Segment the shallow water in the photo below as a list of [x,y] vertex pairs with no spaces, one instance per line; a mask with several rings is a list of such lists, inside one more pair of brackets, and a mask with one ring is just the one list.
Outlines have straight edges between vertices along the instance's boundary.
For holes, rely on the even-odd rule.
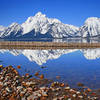
[[[60,50],[62,49],[54,50],[26,50],[28,49],[22,50],[3,50],[5,49],[0,50],[0,64],[2,64],[4,66],[13,65],[17,70],[17,65],[20,65],[21,67],[21,69],[18,69],[19,73],[22,75],[26,73],[29,73],[33,75],[35,72],[40,71],[40,73],[44,74],[46,78],[52,79],[58,81],[65,82],[69,83],[72,87],[76,87],[76,85],[79,81],[80,82],[89,87],[92,88],[97,89],[95,88],[100,88],[100,49],[98,48],[96,49],[72,49]],[[56,76],[60,76],[61,77],[60,79],[56,79]],[[44,66],[45,68],[40,68]]]

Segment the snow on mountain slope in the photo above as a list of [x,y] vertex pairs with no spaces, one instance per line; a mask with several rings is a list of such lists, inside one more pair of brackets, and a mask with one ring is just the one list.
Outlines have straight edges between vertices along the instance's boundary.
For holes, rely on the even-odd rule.
[[80,29],[80,33],[82,37],[92,36],[96,36],[100,35],[100,18],[95,17],[91,17],[87,19],[84,24]]
[[6,52],[10,52],[12,55],[17,56],[21,54],[22,52],[22,50],[14,50],[16,49],[10,50],[4,49],[0,49],[0,53],[4,54]]
[[23,31],[22,30],[21,26],[17,23],[13,23],[8,27],[2,32],[1,31],[0,37],[4,38],[7,37],[12,37],[17,36],[22,34],[19,34]]
[[30,61],[35,61],[38,65],[42,65],[42,64],[47,62],[49,60],[56,59],[60,57],[61,55],[69,53],[76,51],[77,50],[41,50],[43,51],[39,50],[24,50],[23,53],[23,55],[27,57]]
[[3,38],[7,37],[14,38],[12,37],[26,38],[24,37],[29,38],[29,37],[36,38],[56,38],[73,37],[82,37],[99,36],[100,34],[100,18],[95,17],[91,17],[87,19],[82,27],[79,27],[81,28],[71,25],[65,24],[60,21],[59,20],[54,18],[49,18],[45,16],[47,15],[45,15],[40,12],[39,12],[34,16],[32,16],[28,18],[25,22],[20,25],[16,23],[14,23],[11,25],[5,28],[6,27],[0,26],[0,37]]
[[4,31],[6,27],[0,25],[0,32]]
[[[48,60],[57,59],[62,55],[65,54],[71,53],[79,50],[78,49],[74,49],[70,50],[72,49],[62,50],[58,49],[60,50],[0,50],[1,53],[9,52],[15,56],[17,56],[21,54],[22,54],[26,57],[32,62],[36,62],[38,65],[42,65],[42,64],[47,62]],[[86,59],[91,60],[95,59],[100,58],[100,49],[81,49],[80,51],[82,52]]]
[[95,48],[97,49],[82,49],[81,51],[87,59],[91,60],[95,59],[100,58],[100,48]]
[[39,32],[39,30],[41,34],[45,34],[48,30],[48,25],[47,27],[48,23],[48,19],[44,16],[46,15],[43,15],[43,14],[39,12],[39,14],[38,12],[35,16],[31,17],[28,18],[25,23],[22,24],[23,30],[23,34],[27,33],[33,30],[34,28],[35,32]]
[[23,29],[23,33],[21,34],[25,34],[28,33],[33,30],[35,30],[36,33],[38,33],[38,32],[42,34],[50,33],[52,36],[52,37],[59,38],[65,37],[72,36],[76,34],[79,28],[74,26],[61,23],[59,20],[51,18],[47,18],[46,15],[45,15],[40,12],[38,12],[35,16],[31,17],[28,18],[25,23],[22,24]]
[[79,28],[74,26],[61,23],[57,23],[51,27],[51,30],[53,31],[50,31],[53,37],[56,38],[70,37],[75,37],[79,35],[77,34],[79,29]]
[[9,52],[15,56],[22,54],[26,57],[31,61],[33,62],[34,60],[38,65],[42,65],[42,64],[47,62],[49,60],[56,59],[60,57],[61,55],[73,52],[77,51],[77,49],[71,50],[70,49],[66,50],[62,50],[58,49],[60,50],[0,50],[1,53]]

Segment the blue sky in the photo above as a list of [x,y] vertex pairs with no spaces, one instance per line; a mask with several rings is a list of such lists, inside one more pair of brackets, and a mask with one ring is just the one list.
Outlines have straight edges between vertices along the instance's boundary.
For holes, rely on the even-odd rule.
[[18,22],[20,24],[24,22],[29,16],[34,16],[35,14],[36,13],[40,11],[45,14],[49,17],[56,18],[60,20],[61,21],[66,24],[70,24],[78,26],[81,26],[88,17],[100,17],[100,0],[0,0],[0,25],[2,25],[7,26],[13,22]]

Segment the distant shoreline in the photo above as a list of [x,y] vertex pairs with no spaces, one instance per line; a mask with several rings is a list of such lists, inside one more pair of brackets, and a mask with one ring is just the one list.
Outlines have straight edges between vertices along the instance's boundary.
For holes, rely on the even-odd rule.
[[74,49],[89,48],[100,48],[100,43],[73,43],[59,42],[40,42],[26,41],[1,41],[0,44],[0,49]]

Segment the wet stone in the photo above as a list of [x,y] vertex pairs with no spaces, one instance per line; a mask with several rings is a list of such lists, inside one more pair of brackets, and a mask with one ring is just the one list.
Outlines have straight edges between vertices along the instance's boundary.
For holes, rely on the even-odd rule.
[[[82,87],[82,88],[78,90],[79,89],[72,89],[67,83],[67,85],[64,83],[50,81],[47,79],[45,79],[43,74],[39,75],[39,73],[38,72],[36,76],[39,78],[33,78],[35,77],[29,78],[30,76],[27,72],[25,76],[20,76],[17,70],[12,67],[13,66],[3,67],[1,66],[2,69],[0,73],[0,100],[100,100],[100,96],[98,92],[93,92],[93,90],[89,88],[83,89],[81,89],[84,88],[82,84],[77,84]],[[20,68],[19,66],[18,71]]]

